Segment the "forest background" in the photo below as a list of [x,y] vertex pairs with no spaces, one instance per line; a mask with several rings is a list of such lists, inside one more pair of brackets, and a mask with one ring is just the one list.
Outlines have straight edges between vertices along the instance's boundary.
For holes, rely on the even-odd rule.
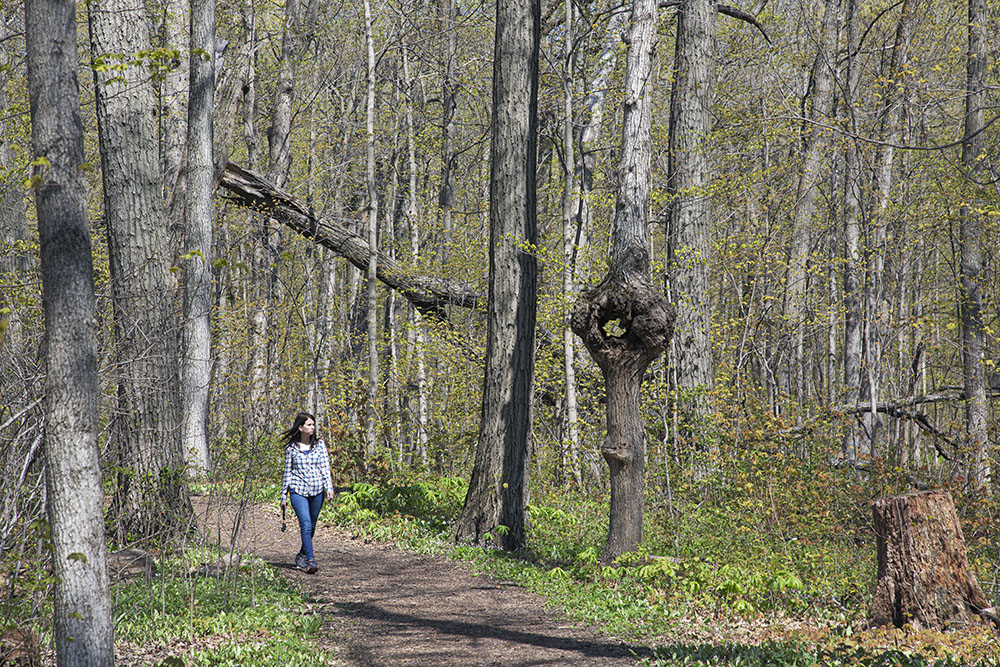
[[[95,281],[100,399],[99,442],[110,533],[119,544],[161,540],[182,526],[191,478],[268,480],[281,468],[273,434],[301,407],[314,413],[330,447],[339,483],[468,477],[481,428],[488,291],[494,5],[455,3],[215,3],[218,41],[211,54],[188,46],[188,3],[145,5],[114,0],[79,7],[80,89]],[[708,6],[696,51],[678,37],[685,3],[660,3],[649,81],[652,139],[648,205],[650,278],[677,308],[676,331],[664,355],[649,366],[641,389],[648,538],[680,559],[741,552],[745,571],[790,572],[825,606],[862,609],[873,574],[842,564],[872,550],[870,500],[912,487],[947,486],[956,495],[977,574],[991,599],[998,596],[995,415],[996,232],[1000,213],[996,2],[829,1]],[[568,327],[580,290],[608,272],[622,146],[629,6],[591,3],[541,5],[537,105],[537,242],[523,248],[539,263],[530,457],[530,495],[541,503],[571,491],[581,504],[606,502],[609,482],[601,457],[606,397],[600,372]],[[4,490],[2,550],[6,562],[38,545],[45,507],[42,417],[44,340],[38,242],[31,195],[45,166],[31,150],[22,6],[4,2],[0,40],[0,241],[3,245],[2,404]],[[309,215],[379,249],[379,262],[447,297],[424,311],[334,251],[217,192],[208,245],[194,247],[184,200],[188,64],[206,59],[214,65],[216,153],[263,177]],[[204,399],[182,392],[182,360],[194,358],[181,330],[191,317],[184,291],[198,267],[210,270],[210,338]],[[114,157],[107,130],[115,102],[136,89],[149,92],[145,152]],[[121,164],[146,164],[153,199],[110,200],[109,192],[134,178]],[[707,121],[687,131],[685,105],[701,108]],[[103,28],[139,31],[105,40]]]

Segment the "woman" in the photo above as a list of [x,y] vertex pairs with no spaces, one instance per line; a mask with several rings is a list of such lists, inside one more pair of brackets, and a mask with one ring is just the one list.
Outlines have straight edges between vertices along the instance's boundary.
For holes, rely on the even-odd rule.
[[316,437],[315,418],[308,413],[300,412],[289,429],[281,434],[282,441],[286,443],[284,470],[281,494],[281,506],[283,514],[289,497],[299,523],[302,547],[294,560],[297,568],[311,574],[319,570],[314,555],[312,540],[317,522],[327,491],[333,491],[328,454],[324,442]]

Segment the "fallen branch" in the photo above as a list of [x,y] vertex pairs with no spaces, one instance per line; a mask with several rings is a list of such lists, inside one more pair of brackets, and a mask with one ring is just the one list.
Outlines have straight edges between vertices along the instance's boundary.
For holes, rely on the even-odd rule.
[[[274,186],[261,176],[229,162],[221,174],[220,185],[228,191],[227,199],[267,215],[343,257],[360,270],[366,271],[370,252],[367,242],[360,236],[334,221],[317,216],[295,200],[292,195]],[[484,301],[483,295],[468,285],[443,279],[409,275],[398,262],[382,253],[377,254],[377,278],[387,286],[399,292],[422,312],[443,320],[447,319],[443,308],[447,305],[471,308]]]
[[[955,402],[966,399],[963,391],[949,391],[910,397],[893,401],[875,402],[874,411],[897,418],[914,421],[918,427],[957,450],[959,446],[952,439],[936,428],[927,415],[921,412],[909,409],[919,405]],[[828,415],[860,415],[872,412],[872,404],[852,403],[829,409]],[[810,432],[813,427],[812,423],[778,431],[779,436],[792,436]],[[955,458],[942,449],[936,439],[933,443],[940,456],[951,462]],[[991,389],[986,396],[995,398],[1000,397],[1000,391]]]

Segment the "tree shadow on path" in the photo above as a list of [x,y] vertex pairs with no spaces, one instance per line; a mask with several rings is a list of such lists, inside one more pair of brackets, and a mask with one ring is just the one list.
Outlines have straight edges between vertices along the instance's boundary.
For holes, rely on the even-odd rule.
[[[417,628],[439,634],[438,650],[426,652],[419,656],[409,652],[406,657],[417,662],[423,660],[425,664],[441,664],[435,659],[450,653],[453,640],[496,640],[521,646],[572,652],[588,658],[631,659],[636,660],[655,656],[650,648],[643,646],[573,638],[499,627],[485,623],[425,617],[419,615],[394,612],[372,604],[351,602],[335,602],[327,605],[338,610],[341,614],[363,621],[375,622],[382,637],[390,634],[407,635]],[[484,662],[478,664],[531,665],[566,664],[564,657],[550,659],[545,657],[525,658],[512,662],[509,656],[491,663],[489,655],[483,655]],[[352,651],[352,658],[364,664],[382,664],[393,656],[380,655],[378,659],[366,651]]]

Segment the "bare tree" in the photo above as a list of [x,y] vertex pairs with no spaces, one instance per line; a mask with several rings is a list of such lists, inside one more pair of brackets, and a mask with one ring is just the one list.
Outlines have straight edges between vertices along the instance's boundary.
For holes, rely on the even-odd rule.
[[534,251],[537,241],[535,184],[538,68],[540,29],[540,0],[513,0],[497,3],[493,89],[490,197],[490,255],[485,376],[480,429],[469,489],[455,531],[456,539],[480,541],[503,525],[499,542],[506,550],[515,550],[524,545],[528,496],[528,469],[531,435],[537,289],[537,261]]
[[572,325],[603,372],[607,401],[607,433],[601,450],[611,472],[611,500],[609,534],[602,559],[607,562],[640,546],[644,503],[645,426],[640,413],[640,390],[645,368],[663,352],[672,332],[674,314],[665,297],[651,286],[649,276],[650,267],[648,217],[651,149],[651,107],[649,82],[655,45],[656,0],[633,0],[628,38],[621,154],[609,272],[600,284],[583,290],[573,312]]
[[45,439],[48,497],[56,588],[53,608],[56,652],[59,665],[101,666],[114,664],[113,631],[103,515],[103,499],[98,443],[98,382],[96,352],[96,314],[91,247],[84,174],[83,128],[80,113],[75,3],[64,0],[29,0],[25,6],[29,89],[33,148],[37,163],[33,177],[40,243],[46,336]]

